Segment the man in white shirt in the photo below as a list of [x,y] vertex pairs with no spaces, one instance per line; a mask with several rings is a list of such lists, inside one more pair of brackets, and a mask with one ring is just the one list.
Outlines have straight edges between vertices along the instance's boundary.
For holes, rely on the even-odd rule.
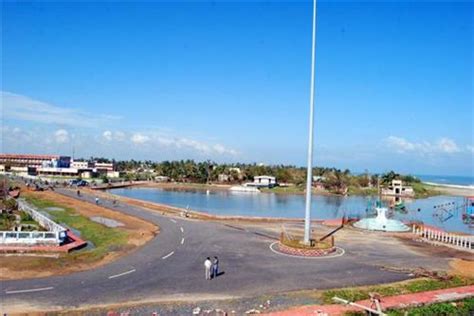
[[206,280],[210,280],[211,278],[211,271],[212,263],[209,257],[207,257],[204,263],[205,269],[205,276]]

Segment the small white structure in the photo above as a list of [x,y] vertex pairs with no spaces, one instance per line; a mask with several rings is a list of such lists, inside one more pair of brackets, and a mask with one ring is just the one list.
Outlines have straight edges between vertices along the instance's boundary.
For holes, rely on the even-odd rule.
[[80,169],[88,169],[89,167],[89,163],[86,161],[72,161],[71,164],[71,168]]
[[273,187],[277,185],[276,178],[272,176],[268,176],[264,175],[262,176],[255,176],[254,178],[254,182],[247,183],[245,184],[246,186],[257,187],[269,187],[269,188]]
[[118,171],[113,171],[107,170],[106,175],[109,178],[119,178],[120,175]]
[[166,176],[157,176],[154,178],[156,182],[168,182],[170,181],[170,177]]
[[382,195],[399,196],[411,197],[414,196],[414,192],[412,187],[408,186],[403,186],[402,181],[400,180],[392,180],[392,181],[391,185],[387,188],[383,188],[382,191]]
[[228,182],[230,180],[230,176],[226,174],[219,174],[218,177],[218,182]]

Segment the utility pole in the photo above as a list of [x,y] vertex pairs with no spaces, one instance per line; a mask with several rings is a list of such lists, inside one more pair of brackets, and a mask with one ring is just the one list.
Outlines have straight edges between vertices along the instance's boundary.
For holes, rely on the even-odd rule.
[[311,226],[311,209],[312,187],[312,173],[313,151],[313,141],[314,119],[314,101],[315,79],[315,58],[316,26],[316,0],[313,0],[313,8],[312,31],[312,44],[311,67],[310,103],[309,131],[308,149],[307,162],[307,179],[306,190],[305,213],[305,218],[304,241],[305,244],[310,244]]

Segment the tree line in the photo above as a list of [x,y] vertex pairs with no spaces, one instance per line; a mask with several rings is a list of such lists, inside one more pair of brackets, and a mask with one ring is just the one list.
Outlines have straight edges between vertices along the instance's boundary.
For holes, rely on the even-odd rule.
[[[193,160],[182,160],[155,162],[150,160],[123,160],[119,161],[109,160],[105,158],[95,158],[96,161],[111,162],[115,163],[116,169],[129,177],[146,177],[147,174],[151,174],[169,177],[172,181],[201,183],[218,182],[220,175],[225,175],[226,181],[232,183],[252,181],[255,176],[263,175],[274,176],[281,183],[291,183],[297,185],[303,185],[306,181],[306,167],[298,167],[294,165],[263,165],[254,163],[250,164],[246,163],[217,163],[209,160],[197,162]],[[421,182],[416,177],[409,175],[402,175],[393,171],[381,174],[371,174],[367,171],[363,173],[355,174],[348,169],[340,169],[332,167],[322,167],[318,166],[313,168],[313,174],[323,185],[336,191],[342,191],[351,186],[356,187],[375,187],[379,184],[384,185],[390,184],[392,180],[399,179],[407,183]]]

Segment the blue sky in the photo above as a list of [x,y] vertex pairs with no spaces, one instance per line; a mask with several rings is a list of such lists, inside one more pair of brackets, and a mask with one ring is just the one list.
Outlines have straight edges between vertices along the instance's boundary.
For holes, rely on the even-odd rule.
[[[93,2],[70,3],[52,2],[3,2],[2,49],[2,152],[45,153],[72,154],[73,146],[77,156],[102,155],[119,159],[186,159],[275,163],[305,165],[308,126],[311,32],[311,2],[224,2],[217,1],[180,3],[152,2],[131,3]],[[319,2],[318,7],[316,76],[315,162],[320,165],[378,172],[393,169],[403,172],[436,174],[473,175],[473,3],[464,2]]]

